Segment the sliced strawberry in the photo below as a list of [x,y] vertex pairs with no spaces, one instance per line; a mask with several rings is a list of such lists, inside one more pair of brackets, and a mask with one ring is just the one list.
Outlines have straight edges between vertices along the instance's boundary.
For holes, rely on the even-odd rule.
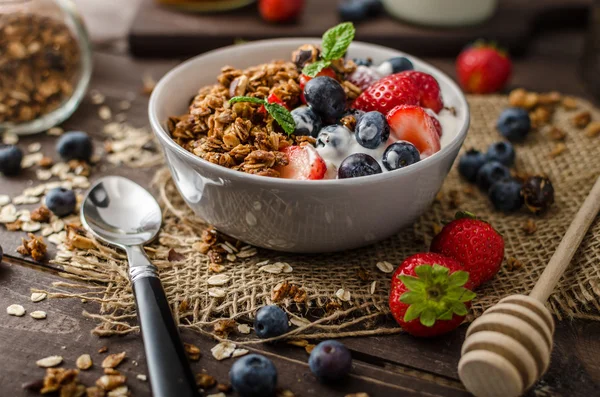
[[[288,110],[290,110],[289,106],[278,97],[275,94],[271,93],[267,98],[267,102],[272,103],[276,103],[284,107]],[[264,106],[261,106],[258,111],[258,113],[266,113],[266,110]]]
[[419,151],[422,157],[432,155],[441,149],[440,140],[439,136],[432,119],[422,107],[411,105],[401,105],[396,107],[387,114],[387,119],[392,135],[397,139],[411,142]]
[[[321,76],[327,76],[337,80],[339,78],[338,77],[335,71],[330,67],[327,67],[323,69],[314,77]],[[308,81],[312,80],[312,78],[314,78],[304,74],[301,74],[299,78],[299,85],[302,91],[304,90],[304,87]]]
[[436,117],[430,116],[435,128],[437,132],[439,137],[441,138],[443,132],[442,127],[440,122]]
[[426,108],[432,109],[435,113],[439,113],[443,108],[443,102],[440,88],[438,83],[433,76],[423,72],[411,70],[399,73],[399,75],[411,78],[417,86],[419,93],[419,105]]
[[383,78],[374,83],[359,95],[354,102],[352,107],[364,111],[378,111],[384,114],[399,105],[418,105],[419,92],[418,88],[413,79],[399,74],[395,74]]
[[302,146],[289,146],[280,150],[288,156],[289,164],[285,166],[279,166],[277,170],[279,171],[282,178],[301,180],[314,180],[323,179],[327,170],[325,162],[318,153],[315,148],[309,145]]

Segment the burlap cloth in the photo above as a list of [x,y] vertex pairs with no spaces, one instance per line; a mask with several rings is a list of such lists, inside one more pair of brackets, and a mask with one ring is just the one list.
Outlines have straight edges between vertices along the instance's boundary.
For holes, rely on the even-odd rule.
[[[552,124],[567,132],[566,151],[553,159],[550,154],[556,144],[544,129],[532,133],[525,143],[516,146],[517,153],[516,170],[523,173],[548,175],[556,188],[556,203],[544,216],[535,217],[524,210],[511,216],[494,211],[488,199],[484,195],[461,180],[456,169],[452,170],[440,193],[440,198],[418,222],[389,239],[362,249],[329,255],[307,256],[290,255],[260,250],[256,256],[225,263],[224,274],[231,280],[218,288],[225,290],[226,296],[221,298],[209,296],[207,279],[216,274],[208,270],[208,258],[191,247],[206,226],[192,214],[179,196],[166,170],[158,171],[155,180],[164,208],[164,226],[157,243],[149,247],[149,254],[160,270],[161,279],[178,322],[182,326],[215,336],[214,326],[224,319],[234,319],[239,323],[250,322],[257,308],[272,302],[272,289],[284,280],[307,291],[306,300],[298,304],[290,298],[277,302],[289,312],[293,325],[287,338],[315,338],[388,334],[402,331],[390,318],[387,303],[391,275],[378,270],[375,263],[386,260],[396,266],[408,255],[427,250],[435,229],[445,220],[451,219],[458,208],[468,210],[489,221],[505,237],[506,259],[501,272],[490,282],[478,289],[469,321],[508,294],[527,294],[533,287],[600,171],[600,137],[587,137],[582,130],[573,127],[569,119],[582,108],[592,111],[593,119],[600,120],[600,115],[586,102],[580,100],[581,106],[577,111],[557,110]],[[53,296],[82,298],[100,303],[100,310],[83,314],[99,320],[95,332],[101,335],[122,334],[137,330],[133,296],[127,277],[127,264],[120,253],[99,245],[97,250],[75,252],[73,258],[58,263],[64,266],[66,277],[84,280],[84,284],[64,282],[54,284]],[[580,318],[600,320],[600,223],[595,221],[548,303],[549,309],[559,318]],[[469,100],[472,114],[471,127],[464,148],[486,149],[488,145],[501,139],[495,129],[495,122],[501,110],[508,105],[504,96],[471,96]],[[287,262],[294,271],[277,274],[260,271],[257,262]],[[173,248],[185,257],[182,261],[168,262],[168,251]],[[529,236],[522,227],[530,219],[534,220],[538,230]],[[250,343],[256,338],[251,334],[243,337]]]

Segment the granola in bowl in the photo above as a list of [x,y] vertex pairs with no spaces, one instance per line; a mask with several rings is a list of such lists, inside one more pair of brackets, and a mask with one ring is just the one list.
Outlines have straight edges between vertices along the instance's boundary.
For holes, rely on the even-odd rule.
[[222,68],[216,84],[202,87],[193,98],[185,114],[170,117],[167,126],[172,139],[183,148],[206,161],[235,170],[257,175],[305,180],[348,178],[372,175],[404,168],[434,154],[441,149],[442,128],[452,122],[452,113],[444,107],[440,87],[433,76],[415,69],[407,57],[395,57],[375,67],[369,58],[345,59],[347,49],[354,36],[354,28],[351,23],[343,23],[324,33],[321,47],[309,44],[303,45],[291,53],[291,60],[277,60],[243,69],[226,66]]

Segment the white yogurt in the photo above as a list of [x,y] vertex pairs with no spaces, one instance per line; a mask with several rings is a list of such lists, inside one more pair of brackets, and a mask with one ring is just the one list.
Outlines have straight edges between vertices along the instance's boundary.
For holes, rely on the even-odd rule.
[[[327,167],[327,172],[324,179],[333,179],[337,178],[337,170],[344,159],[355,153],[364,153],[369,155],[375,159],[380,165],[383,172],[389,172],[384,166],[382,160],[385,149],[392,143],[396,141],[391,135],[387,142],[374,149],[369,149],[364,147],[358,143],[353,132],[341,125],[330,131],[334,136],[336,140],[336,146],[329,144],[315,148],[325,162]],[[444,109],[437,115],[432,111],[427,110],[431,116],[437,118],[442,126],[442,130],[449,133],[443,133],[441,140],[441,146],[444,147],[447,143],[451,141],[454,134],[450,132],[458,127],[458,119],[448,110]]]

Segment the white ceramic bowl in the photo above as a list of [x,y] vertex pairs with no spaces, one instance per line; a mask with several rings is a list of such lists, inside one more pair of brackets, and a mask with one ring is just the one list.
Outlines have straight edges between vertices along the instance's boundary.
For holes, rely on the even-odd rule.
[[[412,223],[430,206],[450,169],[465,138],[469,125],[469,109],[463,93],[449,77],[424,62],[409,56],[417,69],[432,74],[440,84],[445,104],[456,108],[457,128],[444,131],[441,151],[407,168],[366,177],[338,180],[300,181],[251,175],[216,165],[199,158],[176,144],[170,137],[166,128],[167,117],[185,113],[190,99],[203,86],[216,83],[216,77],[224,65],[244,68],[277,59],[289,59],[292,51],[304,43],[319,44],[320,38],[295,38],[260,41],[228,47],[197,56],[179,65],[164,76],[153,91],[149,105],[150,123],[162,147],[174,180],[183,198],[198,215],[221,231],[252,245],[281,251],[307,253],[330,252],[356,248],[387,238]],[[348,57],[371,57],[376,63],[405,54],[385,47],[356,42],[348,50]]]

